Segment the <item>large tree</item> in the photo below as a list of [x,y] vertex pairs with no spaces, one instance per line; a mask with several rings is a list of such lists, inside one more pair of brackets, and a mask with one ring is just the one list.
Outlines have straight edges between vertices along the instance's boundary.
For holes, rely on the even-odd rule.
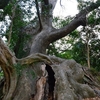
[[[2,69],[4,74],[4,78],[0,83],[0,96],[2,93],[1,99],[4,100],[83,100],[86,98],[93,98],[98,96],[99,92],[98,88],[100,88],[100,87],[88,73],[87,73],[85,68],[84,68],[79,64],[73,60],[68,60],[59,58],[54,56],[46,55],[46,51],[49,45],[53,42],[64,37],[69,34],[81,25],[84,26],[87,24],[86,17],[90,12],[96,9],[100,6],[100,0],[98,0],[94,3],[92,3],[84,9],[80,11],[70,23],[64,27],[59,29],[55,29],[52,25],[52,13],[56,4],[57,0],[43,0],[39,1],[40,4],[41,2],[41,6],[39,6],[37,0],[35,0],[38,18],[37,22],[39,22],[36,28],[32,27],[29,26],[28,29],[24,27],[22,31],[18,37],[19,41],[17,41],[17,42],[13,49],[14,49],[15,54],[10,51],[10,50],[2,40],[0,37],[0,66]],[[22,47],[23,47],[25,55],[21,56],[25,58],[18,59],[16,56],[17,56],[21,41],[20,40],[27,34],[31,37],[26,41],[28,42],[24,43]],[[10,31],[10,36],[9,36],[11,39],[12,25],[14,25],[14,21],[13,21],[15,13],[12,14],[12,19]],[[14,11],[18,6],[16,5],[13,10]],[[26,31],[28,30],[32,32],[30,32]]]

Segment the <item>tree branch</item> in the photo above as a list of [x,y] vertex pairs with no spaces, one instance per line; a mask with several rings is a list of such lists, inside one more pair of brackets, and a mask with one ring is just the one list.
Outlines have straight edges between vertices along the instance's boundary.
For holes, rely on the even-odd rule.
[[84,10],[80,11],[79,15],[78,13],[75,18],[66,26],[60,29],[58,29],[50,33],[49,39],[51,42],[55,42],[54,41],[59,39],[69,34],[73,31],[78,27],[81,25],[84,26],[86,26],[86,15],[92,11],[100,6],[100,0],[99,0],[95,3],[93,3],[89,6],[85,8],[87,9],[82,9]]
[[22,64],[21,65],[27,64],[31,64],[35,62],[39,62],[42,61],[49,64],[53,64],[52,60],[49,58],[49,56],[39,53],[34,53],[36,54],[32,54],[26,57],[21,59],[17,59],[18,62]]
[[[43,27],[43,29],[48,29],[49,28],[51,29],[52,28],[52,12],[55,6],[56,2],[54,2],[54,0],[43,0],[43,2],[41,3],[41,23],[42,23],[42,27]],[[56,0],[55,0],[56,1]]]
[[40,29],[42,29],[42,25],[40,15],[38,2],[37,0],[35,0],[35,1],[37,12],[38,17],[40,25]]
[[8,41],[8,47],[10,45],[12,33],[13,23],[15,15],[15,12],[18,5],[16,4],[18,3],[15,3],[12,10],[13,13],[12,14],[10,17],[11,18],[11,22],[9,30],[9,34],[8,32],[9,36]]

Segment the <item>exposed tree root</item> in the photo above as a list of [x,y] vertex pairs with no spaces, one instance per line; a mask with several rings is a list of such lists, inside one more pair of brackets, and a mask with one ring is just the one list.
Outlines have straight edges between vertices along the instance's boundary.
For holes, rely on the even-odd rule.
[[[94,79],[81,65],[77,63],[73,60],[69,60],[58,58],[53,56],[49,56],[42,54],[39,53],[33,54],[25,58],[20,59],[16,59],[15,57],[9,50],[2,41],[1,39],[0,42],[0,65],[4,73],[5,79],[3,93],[4,95],[3,100],[11,100],[13,96],[13,100],[57,100],[97,100],[95,99],[100,97],[100,87]],[[22,65],[29,65],[24,69],[23,69],[21,74],[18,80],[17,79],[17,74],[14,65],[16,64],[19,63]],[[33,73],[34,71],[35,75],[34,77]],[[16,85],[18,85],[17,87],[16,89]],[[25,95],[22,94],[24,93]]]

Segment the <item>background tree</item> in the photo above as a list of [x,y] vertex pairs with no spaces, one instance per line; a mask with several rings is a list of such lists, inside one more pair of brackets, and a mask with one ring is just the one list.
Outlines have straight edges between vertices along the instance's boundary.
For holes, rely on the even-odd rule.
[[[48,50],[49,45],[55,41],[60,39],[71,33],[72,33],[72,37],[77,40],[75,35],[77,35],[77,31],[74,30],[81,25],[86,27],[86,15],[98,8],[100,5],[100,1],[98,0],[94,3],[93,2],[82,10],[73,18],[68,20],[67,24],[66,23],[62,21],[62,23],[66,24],[64,27],[62,25],[60,29],[55,29],[52,24],[53,19],[52,14],[54,8],[56,3],[56,0],[39,1],[35,0],[36,1],[28,0],[15,0],[10,2],[8,6],[1,12],[5,15],[5,19],[7,15],[10,22],[8,22],[7,30],[5,36],[7,37],[7,41],[5,44],[0,38],[0,66],[4,74],[4,78],[0,81],[0,98],[3,100],[54,100],[74,100],[97,97],[99,94],[99,90],[98,88],[100,87],[96,81],[87,72],[87,70],[73,60],[68,60],[56,57],[57,56],[51,56],[46,55]],[[34,17],[29,17],[33,14],[31,12],[31,8],[35,5],[36,10],[38,14]],[[8,44],[9,48],[5,45]],[[74,44],[72,39],[72,43]]]
[[[91,68],[97,68],[97,70],[99,69],[98,61],[99,61],[99,57],[94,60],[91,60],[94,59],[97,56],[93,57],[93,55],[94,53],[93,52],[95,52],[95,55],[100,55],[98,53],[96,53],[96,50],[97,48],[95,48],[95,50],[93,49],[92,48],[96,46],[90,46],[93,45],[92,43],[92,41],[95,41],[94,45],[96,45],[95,43],[97,43],[97,46],[98,46],[98,42],[96,42],[95,40],[98,40],[99,41],[99,23],[100,23],[100,21],[99,21],[99,8],[91,12],[91,13],[90,12],[87,19],[87,26],[84,27],[81,27],[81,28],[77,29],[77,31],[75,30],[77,32],[73,32],[71,34],[69,34],[65,38],[61,39],[54,43],[53,43],[53,45],[51,44],[49,48],[49,52],[50,54],[53,54],[57,56],[59,56],[64,58],[72,58],[75,59],[77,62],[81,63],[82,65],[88,66],[90,68],[91,65]],[[69,21],[69,18],[66,18],[66,19],[60,19],[60,18],[56,18],[54,19],[55,22],[54,22],[54,24],[56,28],[60,28],[68,23],[67,22]],[[79,2],[78,8],[79,8],[79,10],[81,10],[84,9],[84,7],[88,6],[92,1],[89,2],[88,1],[84,1],[84,0],[82,1],[82,0],[78,1]],[[93,63],[93,61],[97,61]],[[85,55],[84,52],[86,52]],[[70,44],[69,46],[68,44]],[[59,45],[56,45],[59,44]],[[62,49],[64,49],[62,50]],[[71,18],[71,17],[70,17]],[[65,24],[66,23],[66,24]],[[73,34],[74,33],[74,34]],[[62,47],[61,47],[62,46]],[[96,66],[96,67],[95,66]]]

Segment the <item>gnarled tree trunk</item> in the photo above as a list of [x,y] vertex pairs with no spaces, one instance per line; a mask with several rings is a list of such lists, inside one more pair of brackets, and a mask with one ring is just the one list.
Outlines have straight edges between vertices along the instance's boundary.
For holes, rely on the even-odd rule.
[[[85,98],[93,98],[97,97],[100,91],[99,90],[100,86],[88,75],[86,69],[84,68],[79,64],[73,60],[69,60],[58,58],[54,56],[50,56],[46,55],[46,50],[50,43],[61,38],[65,36],[77,28],[78,26],[87,24],[86,23],[86,14],[98,7],[99,7],[100,3],[98,0],[95,4],[91,5],[84,10],[81,11],[70,24],[61,29],[54,29],[52,26],[52,17],[51,17],[54,6],[55,6],[56,0],[50,0],[47,2],[44,0],[42,4],[41,5],[42,9],[41,11],[41,15],[37,16],[40,18],[40,26],[33,32],[35,33],[29,34],[33,37],[27,42],[25,49],[26,48],[26,52],[28,50],[27,48],[31,48],[29,52],[27,52],[27,57],[21,59],[17,59],[15,56],[8,48],[3,42],[0,38],[0,66],[3,70],[5,79],[3,85],[3,89],[2,100],[85,100]],[[47,14],[43,13],[45,8],[46,6],[48,10]],[[52,5],[52,9],[50,9],[50,5]]]
[[[58,58],[53,56],[49,56],[42,54],[38,53],[32,54],[29,56],[25,58],[20,59],[16,59],[14,56],[1,41],[0,43],[2,43],[0,45],[2,48],[1,52],[5,52],[1,56],[0,62],[2,62],[1,66],[4,72],[5,78],[3,90],[3,100],[46,100],[81,100],[85,98],[90,98],[98,96],[96,93],[99,93],[99,90],[96,90],[96,87],[100,87],[86,72],[86,71],[81,65],[77,63],[73,60],[69,60]],[[15,71],[15,67],[17,71]]]

